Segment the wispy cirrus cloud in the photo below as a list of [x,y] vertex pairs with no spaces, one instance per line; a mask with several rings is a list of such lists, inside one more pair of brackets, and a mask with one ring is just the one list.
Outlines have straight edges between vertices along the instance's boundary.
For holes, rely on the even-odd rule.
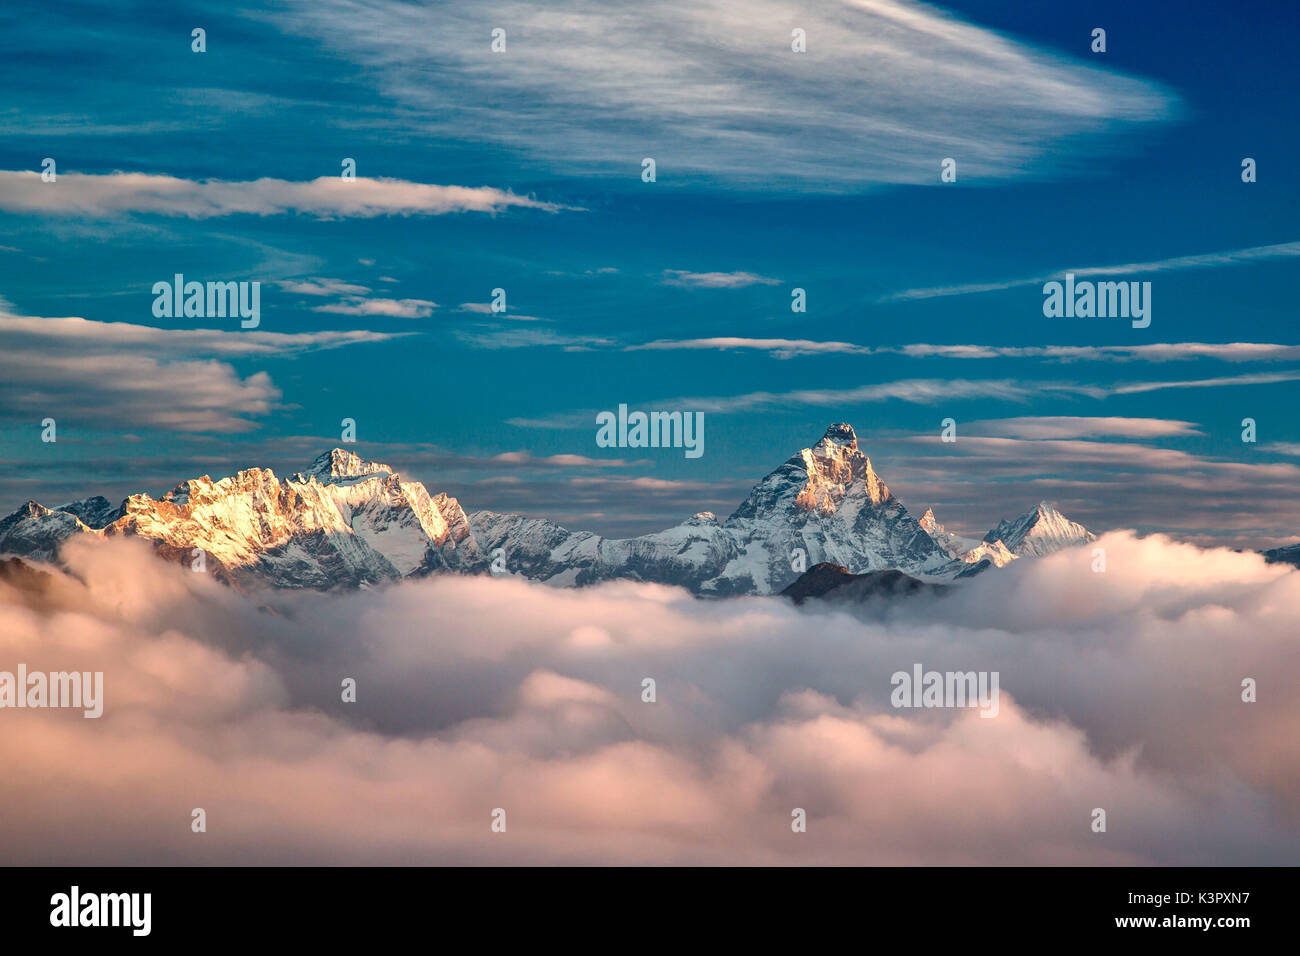
[[[1026,383],[1009,380],[911,379],[843,389],[802,389],[783,392],[757,391],[731,396],[680,397],[653,401],[653,406],[684,408],[694,411],[719,414],[769,407],[787,407],[793,405],[820,407],[881,402],[893,400],[922,404],[943,400],[986,398],[1023,402],[1045,388],[1078,394],[1080,386],[1069,385],[1055,386],[1050,383]],[[544,416],[522,416],[509,419],[506,424],[529,428],[566,429],[591,427],[597,410],[572,410]]]
[[987,282],[909,289],[883,296],[880,301],[885,302],[923,299],[983,293],[1039,284],[1062,277],[1068,270],[1078,276],[1101,275],[1131,275],[1158,272],[1209,268],[1269,261],[1300,256],[1300,240],[1270,245],[1174,257],[1165,259],[1100,266],[1063,268],[1037,276]]
[[[1300,380],[1300,370],[1282,373],[1265,373],[1181,381],[1145,381],[1110,384],[1045,380],[1006,379],[909,379],[844,388],[813,388],[782,391],[756,391],[727,396],[692,396],[655,400],[652,404],[662,407],[676,407],[718,414],[765,408],[850,406],[861,403],[876,403],[894,400],[923,405],[946,401],[987,399],[1025,404],[1047,396],[1102,399],[1118,395],[1137,394],[1165,389],[1266,385]],[[506,422],[518,427],[567,429],[589,426],[595,410],[571,410],[550,415],[512,417]]]
[[1261,373],[1203,379],[1164,381],[1137,382],[1118,385],[1109,388],[1109,393],[1114,395],[1137,394],[1168,389],[1195,388],[1214,388],[1230,386],[1264,385],[1300,381],[1300,370],[1274,373]]
[[761,392],[732,399],[723,399],[721,403],[740,402],[736,408],[787,401],[803,404],[836,404],[840,402],[879,401],[895,398],[910,402],[925,403],[940,399],[985,397],[1024,401],[1035,395],[1052,394],[1081,396],[1098,399],[1119,395],[1139,394],[1158,390],[1188,388],[1210,388],[1274,384],[1300,380],[1300,370],[1275,373],[1263,373],[1172,381],[1143,381],[1102,385],[1056,381],[988,380],[909,380],[842,390],[800,390],[774,394]]
[[962,435],[957,442],[944,443],[937,432],[899,440],[938,448],[945,443],[960,447],[943,449],[945,455],[955,455],[964,459],[979,459],[996,461],[1013,466],[1016,474],[1047,473],[1054,469],[1094,466],[1106,467],[1125,466],[1134,470],[1170,471],[1205,470],[1229,470],[1259,475],[1271,472],[1274,477],[1300,478],[1300,467],[1284,463],[1253,464],[1212,459],[1181,450],[1140,443],[1043,436],[1013,437],[982,435]]
[[982,359],[1021,358],[1063,362],[1082,361],[1133,361],[1166,362],[1208,358],[1229,362],[1251,362],[1300,360],[1300,346],[1269,343],[1158,343],[1143,345],[1081,346],[1007,346],[964,344],[932,344],[920,343],[895,346],[868,346],[848,342],[799,339],[720,336],[705,338],[671,340],[667,339],[625,346],[626,351],[723,350],[749,350],[765,352],[778,359],[830,354],[863,355],[899,355],[916,358]]
[[1044,390],[1078,394],[1080,386],[1049,383],[1026,383],[1008,379],[987,380],[939,379],[909,379],[850,388],[801,389],[782,392],[758,391],[732,396],[694,397],[673,399],[663,403],[670,407],[681,407],[703,412],[724,413],[767,407],[780,407],[792,405],[817,406],[835,406],[896,400],[919,404],[927,404],[943,400],[968,399],[996,399],[1023,403]]
[[1136,345],[1086,346],[1005,346],[916,344],[884,348],[880,352],[893,352],[912,357],[935,357],[964,359],[1009,358],[1025,358],[1058,361],[1137,361],[1160,362],[1212,359],[1228,362],[1291,361],[1300,359],[1300,345],[1243,342],[1223,343],[1182,342]]
[[338,301],[312,306],[311,311],[323,313],[357,316],[377,316],[397,318],[427,318],[439,305],[431,300],[415,298],[372,297],[370,287],[331,278],[311,278],[282,281],[277,284],[287,292],[312,297],[338,297]]
[[358,297],[345,301],[313,306],[311,311],[356,316],[380,316],[400,318],[427,318],[438,304],[430,300],[416,299],[366,298]]
[[0,211],[24,214],[95,217],[110,217],[133,213],[202,219],[242,214],[260,216],[299,214],[323,219],[434,215],[470,212],[496,213],[515,208],[554,212],[568,208],[496,188],[427,184],[387,178],[357,178],[349,182],[336,175],[298,182],[269,178],[247,181],[193,180],[148,173],[118,172],[103,174],[59,173],[57,182],[43,183],[39,172],[22,170],[0,170]]
[[1097,437],[1149,438],[1195,436],[1203,434],[1195,423],[1177,420],[1145,418],[1065,416],[1024,416],[1020,417],[974,421],[966,425],[964,430],[967,434],[1030,439],[1067,439]]
[[366,295],[371,291],[369,287],[351,283],[342,280],[330,278],[312,278],[306,279],[282,281],[277,284],[285,291],[294,294],[313,296],[353,296]]
[[616,344],[613,340],[600,336],[563,333],[543,328],[520,328],[516,329],[496,329],[476,330],[456,329],[453,333],[457,339],[473,347],[490,350],[499,350],[542,347],[550,347],[573,351],[610,347]]
[[[470,125],[477,135],[565,171],[637,177],[643,156],[658,158],[658,182],[719,179],[745,187],[829,191],[862,184],[937,182],[940,159],[955,155],[968,178],[1002,179],[1085,162],[1093,149],[1106,149],[1126,129],[1164,122],[1180,112],[1176,95],[1155,83],[1080,64],[910,0],[834,0],[797,10],[781,0],[665,0],[655,3],[561,0],[543,5],[512,2],[498,8],[494,21],[506,30],[507,52],[489,54],[481,7],[472,0],[452,0],[430,7],[366,0],[302,0],[277,9],[274,21],[285,30],[320,38],[333,52],[365,67],[389,96],[416,108],[421,128],[454,138]],[[793,29],[806,30],[807,53],[791,51]],[[1050,147],[1072,136],[1069,151]]]
[[491,303],[473,302],[466,302],[457,307],[459,311],[482,315],[487,315],[497,319],[513,321],[544,322],[548,320],[538,316],[520,313],[508,310],[500,312],[494,312]]
[[394,333],[359,330],[280,333],[257,329],[224,330],[212,329],[167,329],[122,322],[101,322],[78,317],[24,316],[0,313],[0,339],[8,351],[64,349],[82,354],[117,354],[142,351],[162,356],[252,357],[326,350],[350,345],[382,342],[413,333]]
[[755,285],[776,285],[780,283],[779,279],[768,277],[745,271],[727,272],[693,272],[673,269],[664,271],[662,279],[663,284],[685,288],[724,289],[744,288]]
[[601,459],[573,454],[557,454],[545,456],[536,456],[524,450],[496,454],[486,460],[493,465],[513,465],[525,467],[568,468],[584,468],[588,467],[601,468],[625,468],[637,463],[621,459]]
[[830,354],[868,355],[877,353],[880,349],[844,342],[778,338],[755,338],[724,336],[681,340],[658,340],[626,347],[627,351],[720,350],[732,350],[736,349],[762,351],[782,359],[808,355]]

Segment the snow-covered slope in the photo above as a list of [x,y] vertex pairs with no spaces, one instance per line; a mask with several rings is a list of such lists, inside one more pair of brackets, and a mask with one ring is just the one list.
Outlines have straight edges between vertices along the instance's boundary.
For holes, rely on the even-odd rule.
[[207,476],[185,481],[160,499],[136,493],[116,507],[103,498],[84,499],[52,510],[31,501],[0,522],[0,552],[54,561],[63,542],[76,535],[143,537],[169,559],[192,562],[194,549],[202,549],[207,569],[236,586],[323,589],[360,586],[433,572],[507,573],[566,587],[617,578],[676,584],[705,595],[779,593],[808,568],[829,561],[856,575],[890,568],[926,580],[951,579],[1093,538],[1090,532],[1045,506],[1000,526],[979,543],[946,532],[929,511],[919,523],[881,480],[848,424],[832,424],[817,444],[798,452],[756,484],[744,502],[723,522],[706,511],[664,531],[623,540],[569,530],[543,518],[479,511],[468,517],[457,501],[339,447],[319,456],[304,472],[280,479],[269,469],[251,468],[216,481]]
[[344,449],[334,449],[318,458],[306,473],[279,480],[270,469],[252,468],[215,482],[207,476],[185,481],[159,500],[142,493],[128,497],[118,509],[107,509],[104,499],[92,499],[52,511],[33,502],[0,523],[0,551],[49,560],[62,542],[73,534],[134,535],[149,539],[163,556],[192,562],[194,549],[202,549],[206,568],[233,583],[323,589],[398,578],[444,568],[466,569],[480,560],[465,514],[456,501],[442,494],[432,498],[421,483],[404,481],[386,465],[365,461]]
[[1071,546],[1096,540],[1096,535],[1083,526],[1065,517],[1044,500],[1036,507],[1014,519],[1002,521],[984,536],[984,542],[1001,541],[1015,557],[1041,557]]
[[471,526],[483,552],[503,563],[507,573],[562,586],[581,585],[617,578],[678,584],[698,592],[725,593],[710,585],[739,553],[733,536],[726,532],[711,514],[705,512],[675,527],[649,535],[625,539],[604,538],[586,531],[571,531],[545,519],[484,511],[470,514]]
[[878,477],[849,424],[832,424],[817,445],[803,449],[758,483],[737,510],[723,523],[707,512],[665,531],[630,539],[604,539],[586,532],[571,532],[543,519],[483,512],[472,513],[470,521],[481,548],[487,553],[501,548],[509,572],[561,584],[579,584],[616,577],[680,584],[703,594],[775,593],[796,579],[806,568],[829,560],[855,573],[894,568],[925,577],[951,577],[962,567],[939,548]]
[[28,501],[21,508],[0,521],[0,552],[25,556],[44,561],[52,561],[63,542],[74,535],[94,532],[73,513],[65,510],[51,510],[33,501]]
[[927,510],[919,522],[921,526],[942,549],[953,558],[968,564],[976,564],[986,559],[994,566],[1001,568],[1018,556],[1010,552],[1001,540],[987,541],[977,541],[946,531],[943,525],[938,523],[931,508]]

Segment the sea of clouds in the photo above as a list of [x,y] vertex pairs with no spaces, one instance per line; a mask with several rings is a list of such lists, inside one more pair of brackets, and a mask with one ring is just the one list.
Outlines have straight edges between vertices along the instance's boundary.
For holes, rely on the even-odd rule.
[[[139,540],[73,541],[40,587],[0,583],[0,669],[104,671],[104,716],[85,720],[79,710],[0,710],[0,844],[6,864],[161,864],[176,863],[1297,864],[1300,851],[1300,572],[1248,555],[1119,532],[1102,537],[1108,570],[1094,574],[1089,547],[987,573],[948,594],[848,610],[797,608],[778,598],[701,601],[678,589],[626,582],[568,591],[511,579],[443,576],[360,593],[241,595],[188,568],[163,563]],[[890,706],[890,675],[920,662],[926,669],[1000,672],[1000,713],[989,720],[973,709],[901,710]],[[1258,680],[1258,703],[1241,701],[1244,677]],[[807,810],[807,833],[791,832],[791,809]],[[194,807],[207,811],[207,833],[190,832]],[[342,678],[357,680],[357,702],[341,701]],[[493,809],[506,809],[507,832],[491,832]],[[644,677],[656,680],[657,702],[642,702]],[[1107,811],[1106,833],[1090,828],[1096,807]]]

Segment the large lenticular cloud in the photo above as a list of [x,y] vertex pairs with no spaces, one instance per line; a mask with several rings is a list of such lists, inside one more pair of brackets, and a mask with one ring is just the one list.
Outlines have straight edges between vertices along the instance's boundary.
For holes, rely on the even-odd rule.
[[[674,588],[624,583],[561,591],[521,581],[454,577],[407,582],[381,592],[276,597],[273,609],[153,557],[139,541],[76,542],[40,586],[0,583],[0,668],[104,670],[106,705],[100,720],[58,710],[0,710],[0,840],[7,863],[588,862],[969,864],[1294,863],[1300,860],[1300,677],[1300,575],[1254,557],[1118,533],[1101,538],[1108,570],[1094,574],[1092,549],[1075,549],[985,575],[947,596],[848,612],[798,610],[777,599],[697,600]],[[890,675],[920,662],[928,669],[999,671],[1001,712],[987,720],[973,710],[900,710],[890,706]],[[357,679],[357,703],[340,702],[342,678]],[[1258,703],[1241,702],[1244,677],[1259,681]],[[207,833],[190,832],[192,808],[207,810]],[[807,833],[790,831],[793,808],[807,810]],[[1107,809],[1107,833],[1091,832],[1094,807]],[[493,809],[507,810],[507,832],[490,832]],[[656,680],[657,702],[641,702],[644,677]]]

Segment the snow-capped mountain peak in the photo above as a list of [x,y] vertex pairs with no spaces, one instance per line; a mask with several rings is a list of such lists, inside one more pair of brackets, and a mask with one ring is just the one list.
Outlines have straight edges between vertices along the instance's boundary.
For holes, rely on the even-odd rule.
[[813,446],[801,449],[755,485],[743,503],[723,522],[704,512],[664,531],[629,539],[606,539],[587,532],[573,532],[546,520],[478,511],[469,517],[480,547],[486,554],[501,549],[511,572],[557,584],[583,584],[613,578],[631,578],[680,584],[702,594],[775,593],[791,582],[807,567],[830,560],[857,573],[894,568],[925,577],[951,577],[965,567],[938,548],[876,474],[848,423],[833,423]]
[[182,482],[161,499],[134,493],[117,508],[103,498],[87,498],[52,510],[32,502],[0,521],[0,551],[56,561],[61,544],[71,537],[131,535],[149,540],[163,557],[188,562],[201,550],[211,571],[236,585],[305,588],[358,587],[438,571],[507,573],[566,587],[619,578],[676,584],[705,595],[779,592],[809,567],[828,561],[855,575],[891,569],[930,581],[966,577],[1019,556],[1041,555],[1094,536],[1044,503],[1012,521],[1004,521],[980,543],[946,531],[929,509],[918,522],[880,479],[849,424],[834,423],[813,446],[802,449],[756,483],[745,500],[725,521],[703,511],[669,529],[635,538],[615,539],[565,528],[546,519],[482,511],[468,516],[453,497],[429,493],[423,484],[343,448],[333,448],[316,458],[306,471],[281,479],[270,468],[249,468],[215,481],[206,475]]
[[891,497],[889,490],[877,475],[869,458],[860,451],[854,429],[846,423],[836,423],[831,425],[816,445],[800,452],[808,479],[796,499],[798,505],[807,510],[818,510],[828,513],[836,511],[846,498],[851,498],[856,488],[862,491],[871,504],[878,505]]
[[835,447],[842,447],[854,452],[858,451],[857,435],[851,425],[843,422],[831,424],[814,448],[815,450],[828,449]]
[[102,528],[120,516],[120,506],[115,506],[105,498],[101,496],[94,496],[89,498],[81,499],[62,506],[56,510],[75,515],[90,528]]
[[863,509],[882,505],[891,498],[889,490],[877,475],[868,457],[860,451],[854,431],[846,422],[831,425],[815,445],[803,449],[758,483],[747,498],[728,520],[728,525],[740,521],[757,521],[775,519],[797,512],[852,518]]
[[295,477],[304,482],[310,477],[314,477],[321,483],[329,483],[338,479],[347,479],[368,477],[374,475],[390,475],[394,472],[388,465],[363,459],[351,451],[339,447],[335,447],[317,457],[307,471]]
[[975,564],[986,559],[995,567],[1002,567],[1016,558],[999,539],[991,542],[973,540],[948,531],[936,519],[932,509],[928,508],[920,520],[919,524],[941,549],[953,558],[967,564]]
[[420,482],[407,482],[389,468],[338,448],[320,455],[306,472],[280,480],[271,469],[253,467],[215,481],[207,475],[185,481],[158,500],[144,493],[130,495],[117,510],[102,499],[86,499],[52,512],[34,503],[0,522],[0,550],[49,559],[71,535],[134,536],[149,540],[162,556],[188,562],[201,551],[205,568],[233,584],[324,589],[399,578],[444,569],[469,570],[481,561],[466,517],[456,500],[444,494],[431,496]]
[[1000,540],[1017,557],[1041,557],[1066,547],[1095,540],[1096,535],[1080,524],[1067,518],[1046,501],[1041,501],[1036,507],[1013,519],[1002,521],[984,536],[984,541],[989,542]]

